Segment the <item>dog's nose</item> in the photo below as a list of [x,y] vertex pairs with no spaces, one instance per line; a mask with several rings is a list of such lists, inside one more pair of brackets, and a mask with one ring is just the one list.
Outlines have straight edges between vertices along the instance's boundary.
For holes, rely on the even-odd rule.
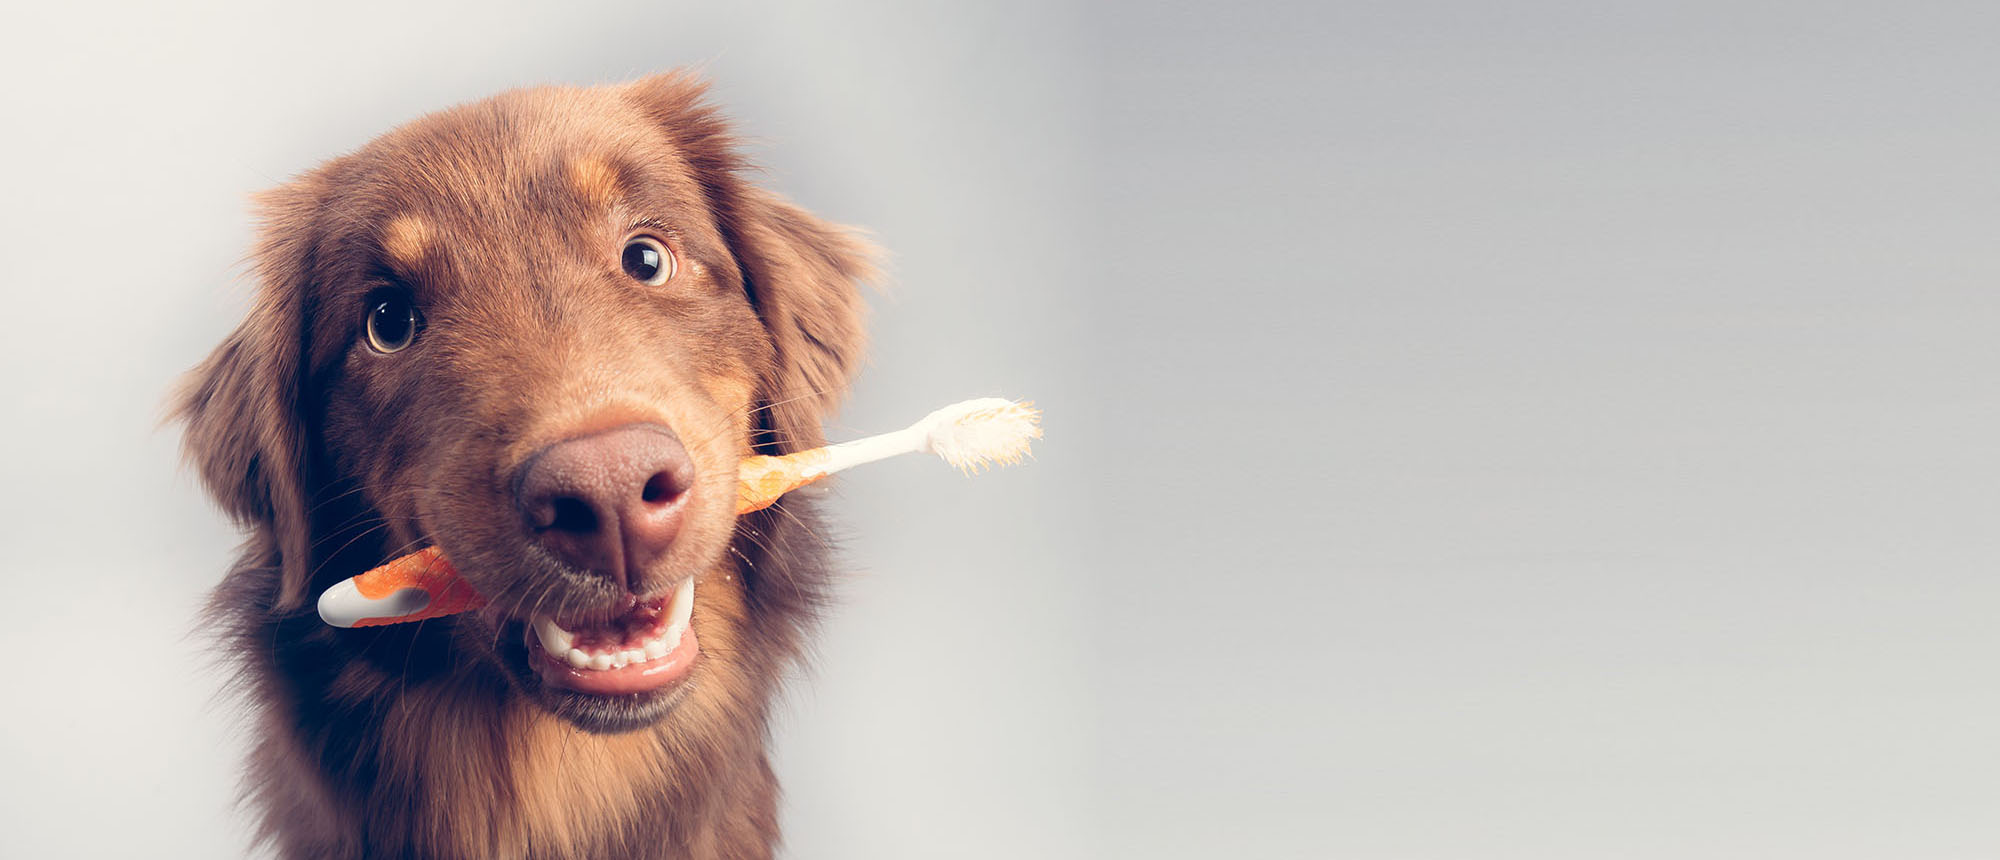
[[666,551],[676,535],[694,477],[693,463],[679,439],[666,426],[636,423],[553,444],[538,451],[522,464],[515,476],[516,501],[524,513],[531,537],[567,563],[602,574],[632,593],[643,590],[640,579],[647,564]]

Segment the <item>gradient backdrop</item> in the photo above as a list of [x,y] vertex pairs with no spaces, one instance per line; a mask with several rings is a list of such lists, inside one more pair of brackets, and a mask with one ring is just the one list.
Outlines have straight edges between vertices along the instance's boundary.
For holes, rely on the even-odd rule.
[[931,462],[893,462],[843,478],[841,514],[853,569],[810,669],[793,685],[776,738],[790,857],[1806,858],[2000,856],[1999,455],[2000,8],[1991,4],[1553,3],[1030,3],[36,4],[0,23],[4,395],[0,401],[6,695],[0,734],[0,857],[209,857],[240,855],[246,833],[231,805],[240,739],[192,618],[237,537],[176,464],[177,430],[154,427],[166,391],[235,323],[245,304],[246,196],[427,111],[520,84],[613,81],[699,63],[781,190],[828,217],[869,227],[893,255],[894,288],[874,299],[875,355],[834,435],[885,430],[950,399],[990,393],[1034,398],[1049,414],[1036,463],[968,482]]

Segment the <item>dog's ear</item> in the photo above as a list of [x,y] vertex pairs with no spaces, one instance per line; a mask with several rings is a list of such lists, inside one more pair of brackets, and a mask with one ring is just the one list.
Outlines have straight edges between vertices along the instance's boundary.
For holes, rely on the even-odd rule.
[[233,518],[253,530],[253,539],[275,554],[282,573],[276,610],[289,612],[303,604],[308,583],[310,542],[306,454],[300,400],[302,364],[306,341],[303,305],[311,226],[319,195],[315,178],[309,177],[258,197],[263,233],[253,256],[258,288],[252,308],[237,329],[185,378],[174,404],[173,417],[185,422],[182,450],[209,492]]
[[865,305],[858,284],[876,280],[875,247],[851,230],[823,220],[743,179],[748,169],[725,122],[703,99],[705,84],[685,73],[669,73],[633,83],[632,96],[665,130],[698,178],[719,228],[740,269],[744,289],[772,338],[776,362],[765,373],[759,393],[763,429],[768,432],[758,448],[789,452],[824,445],[822,421],[836,408],[859,365],[865,348],[863,320]]
[[765,426],[772,438],[763,441],[786,453],[825,445],[821,422],[836,409],[859,365],[865,348],[864,303],[856,285],[874,277],[870,246],[857,237],[759,189],[741,185],[732,205],[718,208],[726,236],[742,271],[745,289],[771,337],[776,353],[758,394]]

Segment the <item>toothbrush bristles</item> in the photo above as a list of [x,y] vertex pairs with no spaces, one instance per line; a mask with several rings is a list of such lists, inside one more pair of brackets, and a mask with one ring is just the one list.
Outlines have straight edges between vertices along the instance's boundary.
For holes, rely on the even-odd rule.
[[928,449],[969,476],[989,466],[1017,464],[1030,453],[1030,440],[1042,438],[1038,412],[1031,402],[1016,402],[998,398],[984,398],[955,404],[926,417]]

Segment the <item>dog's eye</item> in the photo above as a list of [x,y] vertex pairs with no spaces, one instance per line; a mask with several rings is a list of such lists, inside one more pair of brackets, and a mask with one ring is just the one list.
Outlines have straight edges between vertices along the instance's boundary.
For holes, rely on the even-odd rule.
[[634,279],[651,286],[658,286],[668,281],[675,272],[675,258],[662,242],[648,236],[640,236],[629,239],[621,254],[621,261],[624,272]]
[[406,296],[394,293],[379,293],[369,298],[366,322],[366,332],[369,344],[375,351],[386,354],[402,350],[412,344],[418,329],[417,311]]

